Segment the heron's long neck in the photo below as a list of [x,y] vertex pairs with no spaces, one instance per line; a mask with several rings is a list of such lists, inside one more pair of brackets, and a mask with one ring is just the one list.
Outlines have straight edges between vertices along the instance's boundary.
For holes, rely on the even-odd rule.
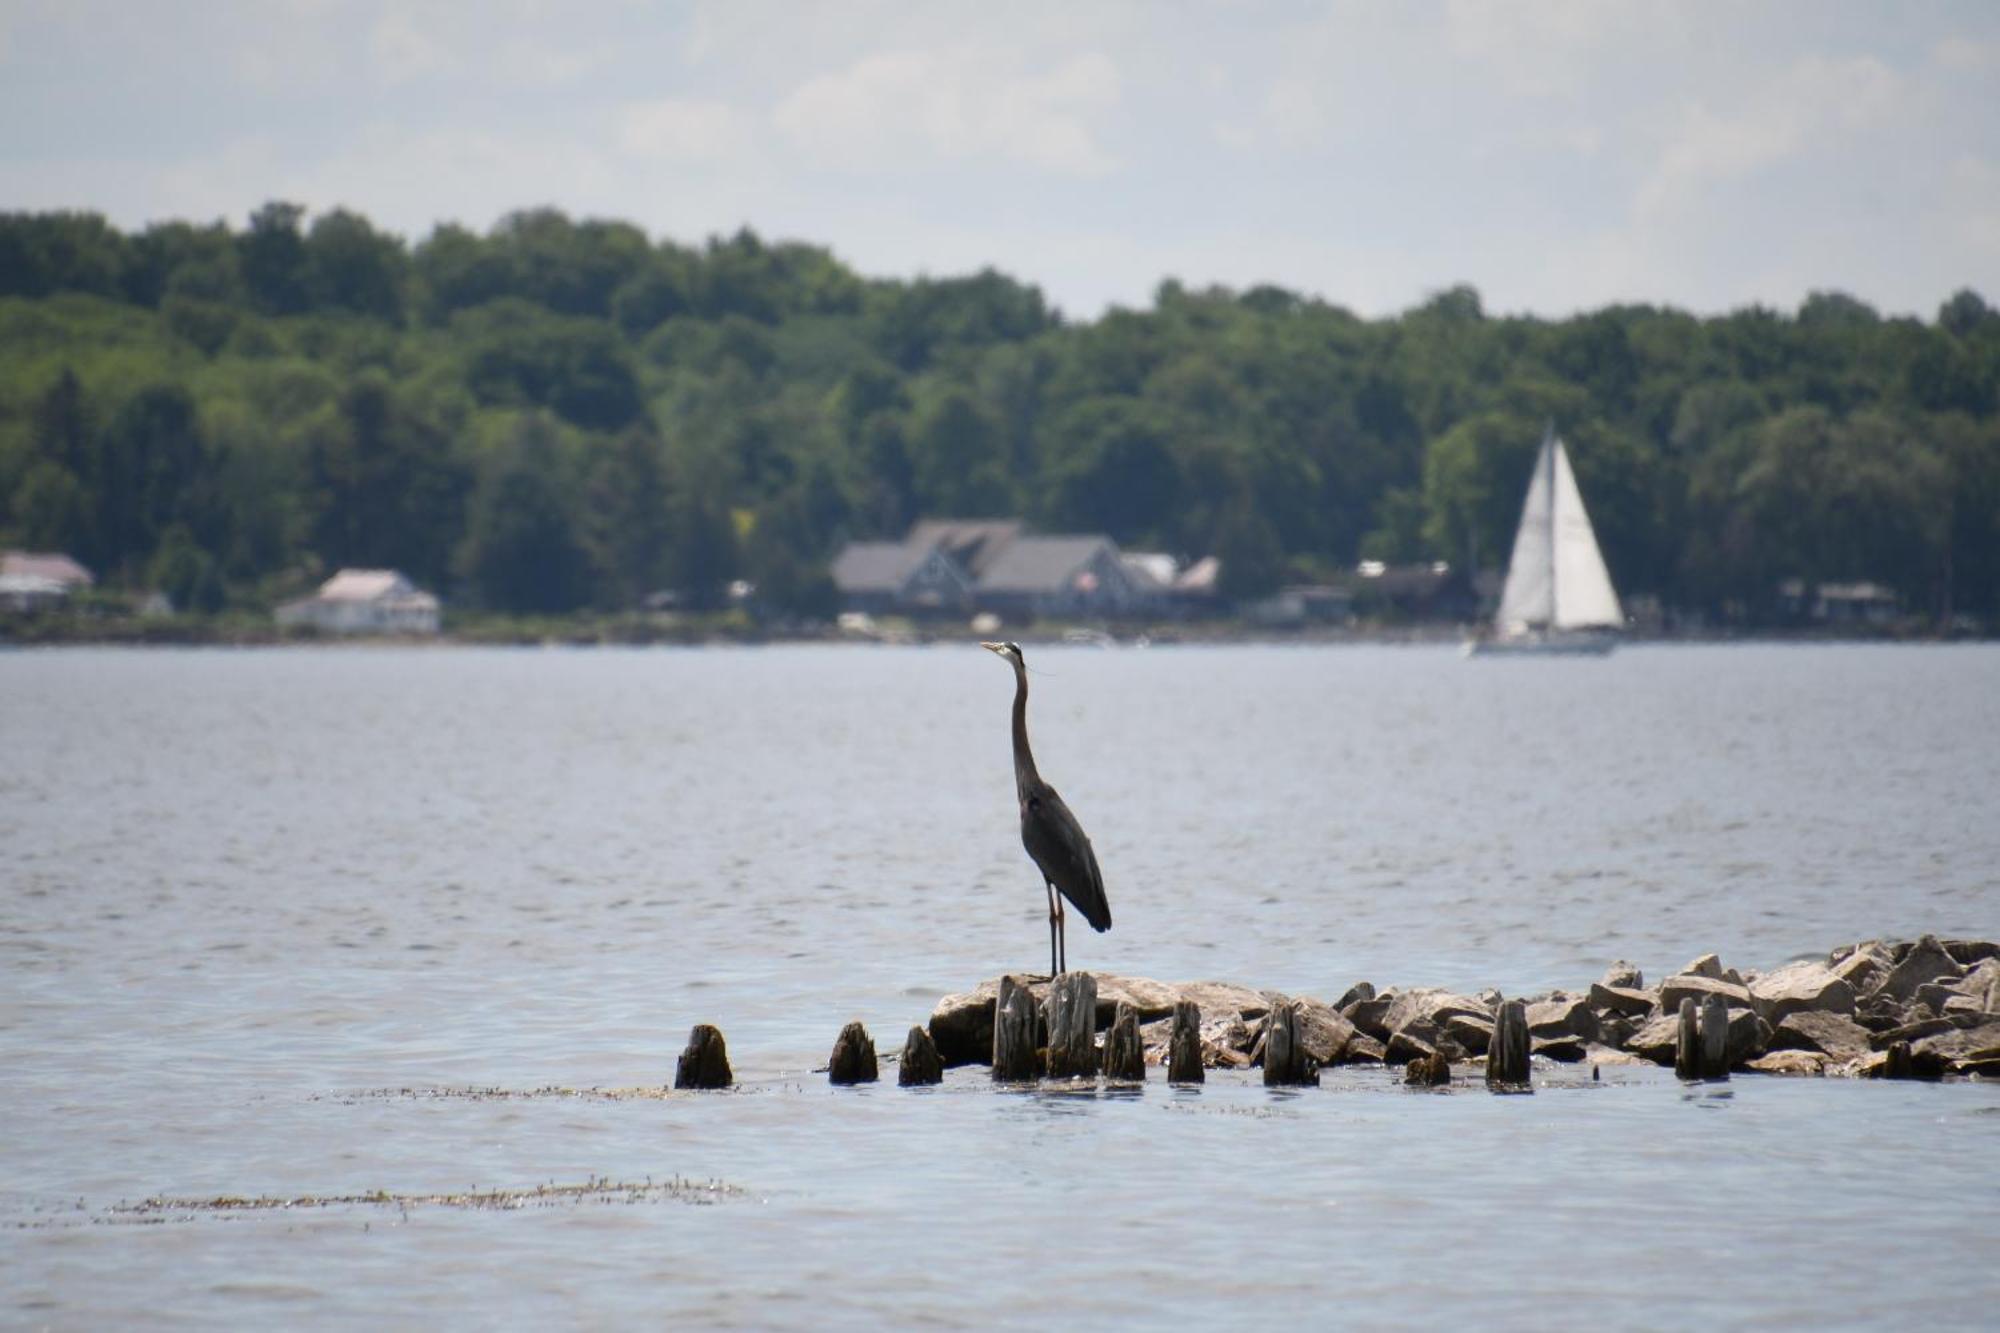
[[1016,668],[1017,688],[1012,710],[1012,737],[1014,761],[1018,786],[1023,787],[1040,781],[1027,735],[1026,714],[1028,688],[1024,670]]

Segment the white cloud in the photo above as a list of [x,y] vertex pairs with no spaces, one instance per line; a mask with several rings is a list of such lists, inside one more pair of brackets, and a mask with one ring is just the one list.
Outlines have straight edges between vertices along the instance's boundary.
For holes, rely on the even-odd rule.
[[1718,112],[1701,103],[1687,108],[1636,196],[1636,213],[1643,218],[1700,207],[1709,185],[1745,177],[1799,154],[1819,141],[1876,123],[1895,111],[1903,90],[1902,78],[1880,61],[1868,56],[1837,61],[1808,55],[1734,112]]
[[1932,49],[1932,60],[1938,67],[1958,73],[1986,73],[2000,70],[2000,41],[1978,41],[1960,34],[1954,34],[1938,42]]
[[380,80],[390,84],[399,84],[448,72],[456,63],[446,45],[425,32],[403,10],[393,9],[382,14],[371,27],[368,40],[368,54],[371,67]]
[[683,163],[723,161],[742,154],[750,143],[750,127],[746,117],[722,101],[667,98],[628,105],[619,115],[619,141],[624,150],[634,156]]
[[772,122],[793,145],[823,161],[850,167],[890,167],[904,164],[915,153],[943,159],[998,158],[1066,175],[1099,176],[1116,165],[1094,131],[1095,114],[1118,103],[1121,87],[1116,66],[1103,54],[1083,53],[1036,74],[1000,73],[987,52],[969,51],[896,51],[867,56],[838,72],[811,77],[773,109]]

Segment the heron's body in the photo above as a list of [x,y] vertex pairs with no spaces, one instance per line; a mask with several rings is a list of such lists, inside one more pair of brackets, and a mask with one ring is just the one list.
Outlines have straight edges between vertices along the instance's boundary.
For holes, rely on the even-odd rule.
[[1017,686],[1013,708],[1012,739],[1023,844],[1050,889],[1052,972],[1059,973],[1065,969],[1064,915],[1057,893],[1077,908],[1096,932],[1109,930],[1112,920],[1101,873],[1090,840],[1060,795],[1038,773],[1027,736],[1026,719],[1027,687],[1024,662],[1018,645],[989,643],[981,645],[1008,660],[1015,670]]

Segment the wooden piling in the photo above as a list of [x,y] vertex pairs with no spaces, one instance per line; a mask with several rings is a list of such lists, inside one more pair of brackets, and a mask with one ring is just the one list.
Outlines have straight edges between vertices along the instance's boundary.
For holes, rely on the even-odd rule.
[[1692,996],[1684,996],[1679,1003],[1676,1035],[1675,1070],[1677,1077],[1687,1080],[1701,1078],[1701,1054],[1696,1002]]
[[938,1084],[943,1081],[943,1065],[937,1047],[926,1029],[920,1026],[912,1026],[899,1059],[899,1086],[920,1086]]
[[1316,1085],[1320,1078],[1317,1064],[1307,1053],[1297,1035],[1297,1003],[1288,1000],[1273,1005],[1266,1017],[1263,1046],[1263,1081],[1266,1087]]
[[1121,1000],[1116,1007],[1112,1024],[1107,1034],[1102,1053],[1102,1072],[1107,1079],[1142,1083],[1146,1077],[1144,1048],[1140,1036],[1136,1010],[1130,1002]]
[[1036,1040],[1036,1007],[1028,988],[1009,976],[1001,978],[994,1020],[991,1077],[998,1082],[1033,1081],[1039,1074]]
[[1205,1076],[1202,1059],[1200,1032],[1200,1010],[1193,1001],[1181,1000],[1174,1005],[1168,1052],[1168,1080],[1172,1083],[1203,1083]]
[[683,1090],[702,1090],[725,1089],[731,1086],[732,1077],[726,1054],[726,1047],[722,1034],[715,1026],[699,1023],[691,1031],[687,1045],[678,1060],[674,1087]]
[[1517,1088],[1531,1086],[1530,1045],[1525,1003],[1517,999],[1501,1002],[1496,1013],[1494,1033],[1489,1041],[1486,1059],[1486,1081],[1490,1087]]
[[1095,1044],[1095,1022],[1097,991],[1094,975],[1083,972],[1067,972],[1052,979],[1047,996],[1048,1053],[1047,1072],[1051,1078],[1092,1077],[1098,1072],[1098,1053]]
[[1700,1023],[1702,1077],[1706,1079],[1726,1079],[1728,1075],[1728,1039],[1729,1017],[1727,1001],[1720,995],[1710,993],[1703,1000]]
[[843,1027],[834,1045],[829,1064],[829,1081],[837,1086],[876,1082],[879,1076],[877,1056],[872,1039],[861,1022],[853,1021]]
[[1434,1051],[1430,1055],[1417,1057],[1408,1062],[1405,1072],[1405,1083],[1412,1086],[1433,1087],[1445,1085],[1450,1082],[1449,1062],[1441,1053]]

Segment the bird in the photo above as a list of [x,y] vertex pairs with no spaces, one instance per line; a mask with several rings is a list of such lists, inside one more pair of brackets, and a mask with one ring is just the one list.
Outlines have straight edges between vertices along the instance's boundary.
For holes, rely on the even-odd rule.
[[1048,897],[1051,938],[1051,975],[1061,975],[1066,969],[1066,950],[1064,897],[1078,909],[1095,932],[1106,932],[1113,924],[1102,875],[1089,838],[1060,795],[1039,775],[1028,739],[1026,721],[1027,687],[1025,661],[1020,645],[1010,642],[982,642],[980,646],[1008,661],[1015,673],[1016,689],[1012,715],[1012,743],[1023,845],[1043,876]]

